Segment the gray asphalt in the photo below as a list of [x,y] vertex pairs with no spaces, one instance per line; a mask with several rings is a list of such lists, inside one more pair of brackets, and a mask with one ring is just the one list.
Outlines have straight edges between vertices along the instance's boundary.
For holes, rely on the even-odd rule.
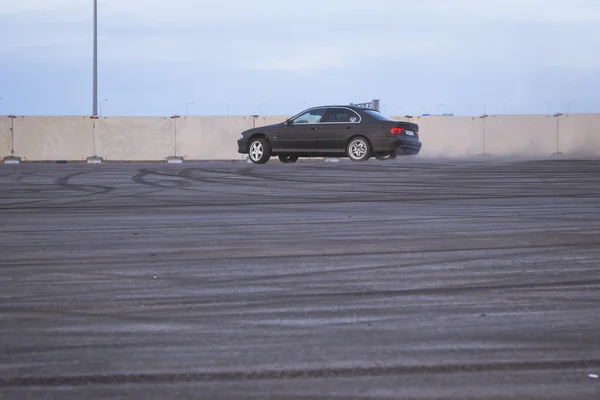
[[301,162],[289,165],[274,161],[260,167],[242,162],[215,162],[180,164],[25,164],[0,166],[0,399],[164,398],[249,399],[441,398],[452,399],[600,399],[600,380],[588,376],[600,373],[600,160],[508,160],[432,161],[402,158],[394,161],[359,163]]

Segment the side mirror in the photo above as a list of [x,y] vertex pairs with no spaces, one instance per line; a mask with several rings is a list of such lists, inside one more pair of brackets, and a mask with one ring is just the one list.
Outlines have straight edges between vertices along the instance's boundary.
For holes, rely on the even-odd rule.
[[288,119],[285,121],[286,125],[292,125],[292,123],[291,119]]

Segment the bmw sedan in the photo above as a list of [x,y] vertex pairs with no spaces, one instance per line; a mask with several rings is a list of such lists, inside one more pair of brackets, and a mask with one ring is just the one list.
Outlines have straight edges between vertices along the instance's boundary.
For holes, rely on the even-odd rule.
[[378,111],[354,106],[321,106],[307,109],[281,123],[255,128],[242,132],[238,141],[238,153],[247,154],[253,163],[264,164],[273,156],[278,156],[280,161],[287,163],[297,161],[299,157],[347,157],[354,161],[365,161],[372,157],[379,159],[394,158],[399,155],[415,155],[419,153],[422,145],[419,139],[419,128],[417,124],[397,121],[385,116]]

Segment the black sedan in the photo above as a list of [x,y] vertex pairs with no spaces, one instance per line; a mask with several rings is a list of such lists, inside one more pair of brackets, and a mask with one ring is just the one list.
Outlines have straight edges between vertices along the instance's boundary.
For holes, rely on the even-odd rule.
[[415,155],[419,153],[422,145],[418,135],[419,128],[417,124],[397,121],[386,117],[378,111],[354,106],[321,106],[310,108],[280,123],[251,129],[242,132],[238,142],[238,153],[248,154],[251,161],[257,164],[263,164],[269,161],[271,156],[278,156],[282,162],[295,162],[300,157],[347,157],[354,161],[364,161],[372,157],[380,159],[394,158],[399,155]]

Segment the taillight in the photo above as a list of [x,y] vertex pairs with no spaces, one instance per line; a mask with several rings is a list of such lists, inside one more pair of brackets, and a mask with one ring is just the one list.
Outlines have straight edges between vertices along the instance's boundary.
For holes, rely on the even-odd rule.
[[394,135],[401,134],[403,131],[403,129],[398,127],[395,127],[391,129],[391,134]]

